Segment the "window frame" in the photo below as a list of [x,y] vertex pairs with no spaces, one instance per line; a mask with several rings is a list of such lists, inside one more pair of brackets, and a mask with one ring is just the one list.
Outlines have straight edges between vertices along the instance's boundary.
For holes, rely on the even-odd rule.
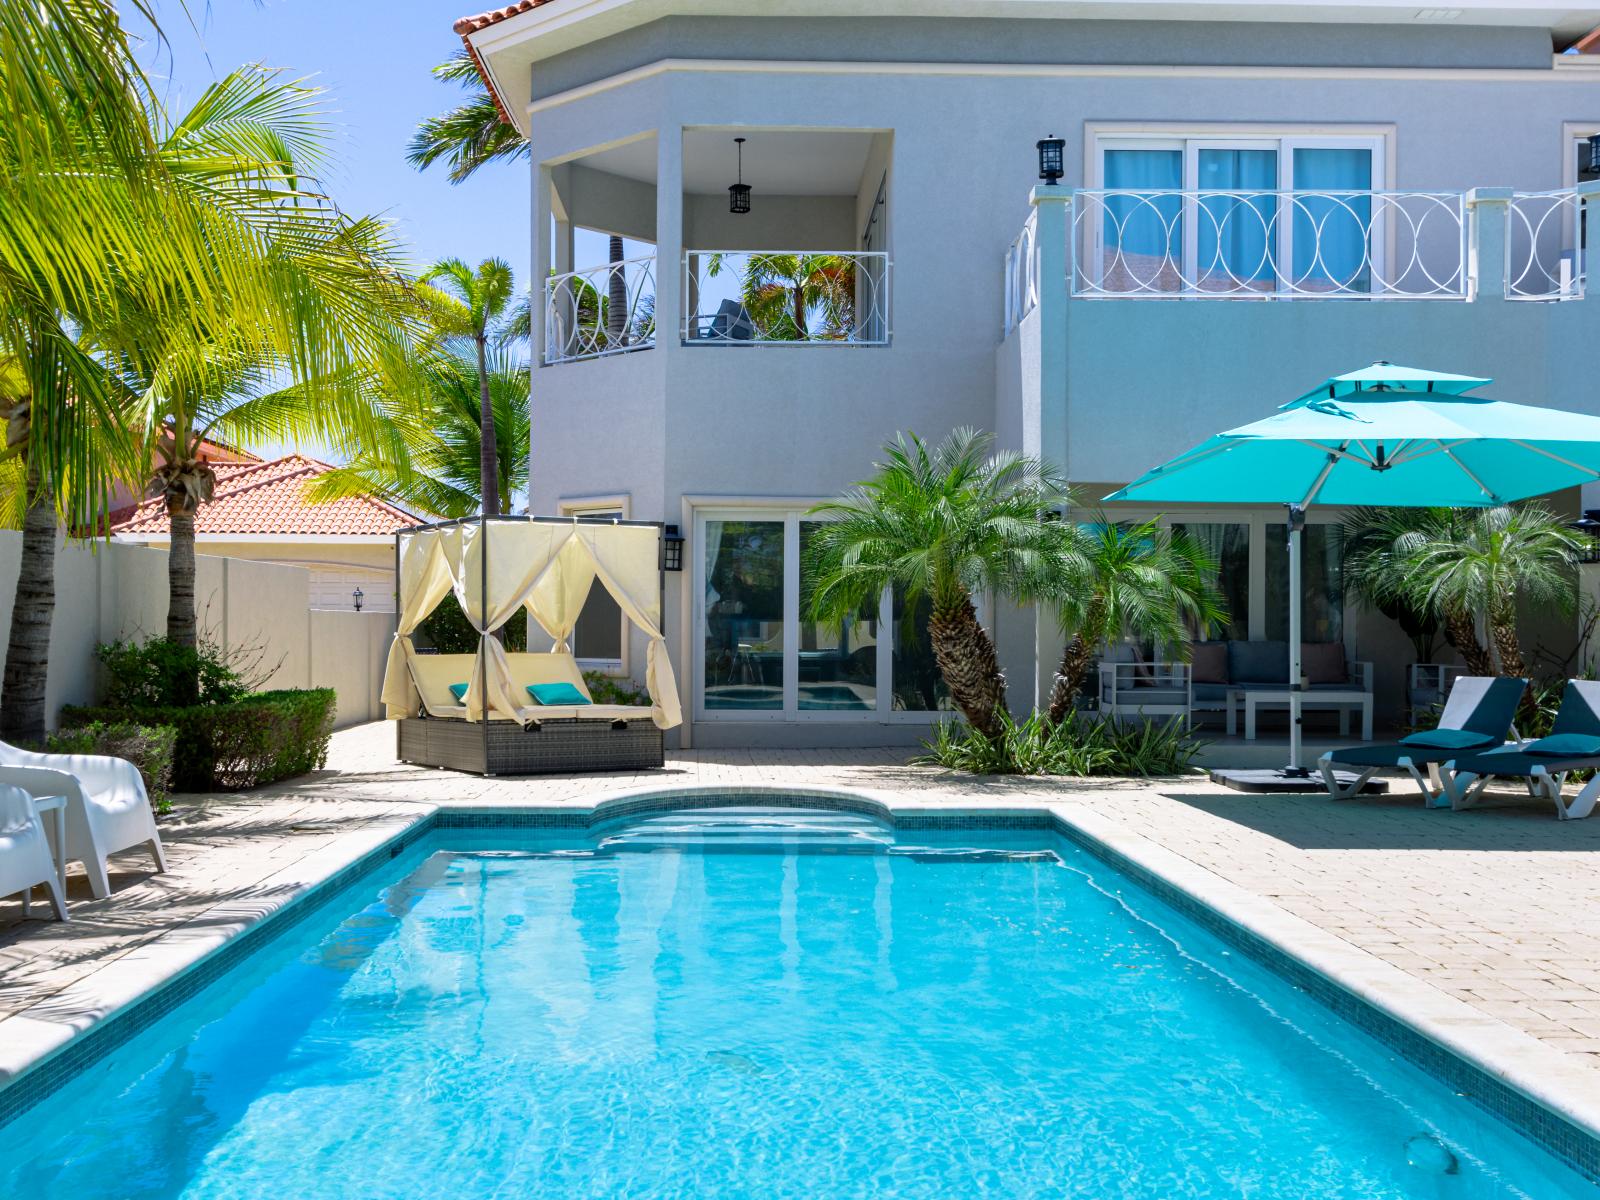
[[[557,502],[560,515],[575,517],[616,517],[622,520],[630,520],[630,497],[627,493],[608,496],[581,497]],[[620,657],[616,659],[599,659],[574,656],[580,670],[598,671],[606,675],[624,679],[631,675],[631,649],[632,633],[631,624],[626,615],[619,613],[620,631]]]
[[[1197,193],[1199,153],[1205,149],[1272,150],[1276,156],[1276,192],[1294,192],[1294,152],[1299,149],[1358,149],[1368,151],[1371,167],[1369,192],[1386,191],[1393,176],[1394,126],[1370,126],[1183,124],[1126,125],[1089,123],[1084,128],[1084,177],[1092,191],[1105,191],[1105,154],[1107,150],[1178,151],[1182,157],[1182,193]],[[1181,269],[1183,279],[1198,278],[1198,200],[1188,197],[1183,203]],[[1370,223],[1370,270],[1375,278],[1386,274],[1394,237],[1384,213],[1375,210]],[[1274,228],[1277,264],[1293,263],[1293,209],[1286,201],[1279,204]],[[1104,223],[1097,221],[1084,234],[1084,249],[1096,287],[1103,285]],[[1281,269],[1276,289],[1261,292],[1262,298],[1295,298],[1296,294],[1286,290]]]

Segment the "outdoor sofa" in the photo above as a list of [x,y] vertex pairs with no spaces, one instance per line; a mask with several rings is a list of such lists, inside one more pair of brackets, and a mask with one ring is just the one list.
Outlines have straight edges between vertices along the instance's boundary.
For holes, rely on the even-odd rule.
[[[1230,711],[1229,692],[1286,692],[1288,685],[1289,642],[1280,640],[1195,642],[1191,647],[1190,672],[1192,692],[1191,711]],[[1371,662],[1349,662],[1342,642],[1301,644],[1301,668],[1309,684],[1303,707],[1308,710],[1335,708],[1344,713],[1349,701],[1318,700],[1318,693],[1363,693],[1371,699],[1373,674]]]

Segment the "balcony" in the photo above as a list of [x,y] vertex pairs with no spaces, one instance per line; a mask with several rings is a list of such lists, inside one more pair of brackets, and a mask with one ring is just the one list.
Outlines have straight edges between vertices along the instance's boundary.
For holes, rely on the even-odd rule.
[[[1066,211],[1051,249],[1064,251],[1057,292],[1072,300],[1391,301],[1471,301],[1491,294],[1518,301],[1557,302],[1585,296],[1585,211],[1600,195],[1596,185],[1587,185],[1544,193],[1482,188],[1474,192],[1082,190],[1046,195]],[[1039,303],[1041,287],[1047,288],[1037,208],[1008,249],[1004,266],[1004,333],[1014,330]]]
[[888,303],[890,264],[887,253],[855,251],[756,251],[698,250],[686,252],[683,261],[683,343],[696,346],[888,345],[890,336]]
[[655,305],[655,256],[640,256],[550,277],[546,282],[544,302],[545,327],[544,360],[546,364],[572,362],[652,348],[656,340]]

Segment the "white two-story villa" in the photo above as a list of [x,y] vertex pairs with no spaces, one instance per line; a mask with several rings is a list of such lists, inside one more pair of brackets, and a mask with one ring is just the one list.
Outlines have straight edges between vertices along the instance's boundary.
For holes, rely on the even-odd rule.
[[[684,739],[701,746],[873,744],[919,737],[941,701],[920,614],[892,594],[843,632],[814,629],[800,610],[807,507],[868,474],[882,443],[907,430],[933,440],[964,424],[1063,465],[1089,502],[1208,435],[1260,417],[1327,376],[1383,359],[1494,378],[1495,397],[1600,412],[1600,298],[1584,289],[1584,207],[1600,152],[1600,61],[1580,52],[1600,6],[1459,0],[1439,8],[1377,0],[1283,3],[1162,0],[524,0],[457,24],[505,113],[532,142],[533,277],[539,281],[530,508],[541,513],[613,513],[676,525],[684,540],[681,572],[668,576],[666,619],[683,692]],[[1284,638],[1282,511],[1221,507],[1170,514],[1216,549],[1238,641]],[[1345,610],[1335,512],[1315,513],[1307,542],[1306,636],[1377,664],[1380,712],[1400,707],[1411,643],[1384,617]],[[1019,706],[1045,687],[1060,646],[1052,622],[988,606]],[[642,670],[643,653],[598,606],[580,628],[579,654],[622,670]],[[573,261],[582,229],[628,238],[625,262]],[[1063,140],[1062,178],[1042,182],[1039,140]]]

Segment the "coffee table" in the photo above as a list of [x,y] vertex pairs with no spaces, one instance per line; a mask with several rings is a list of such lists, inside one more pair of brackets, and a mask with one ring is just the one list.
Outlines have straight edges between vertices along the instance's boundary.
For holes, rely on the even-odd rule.
[[[1350,714],[1353,709],[1360,709],[1362,724],[1361,741],[1371,741],[1373,724],[1372,693],[1359,689],[1321,689],[1302,692],[1302,709],[1338,709],[1341,736],[1349,736]],[[1237,731],[1237,708],[1243,707],[1245,719],[1244,738],[1248,740],[1256,740],[1258,710],[1263,706],[1289,708],[1291,693],[1288,687],[1230,688],[1227,693],[1227,733],[1232,737]]]

